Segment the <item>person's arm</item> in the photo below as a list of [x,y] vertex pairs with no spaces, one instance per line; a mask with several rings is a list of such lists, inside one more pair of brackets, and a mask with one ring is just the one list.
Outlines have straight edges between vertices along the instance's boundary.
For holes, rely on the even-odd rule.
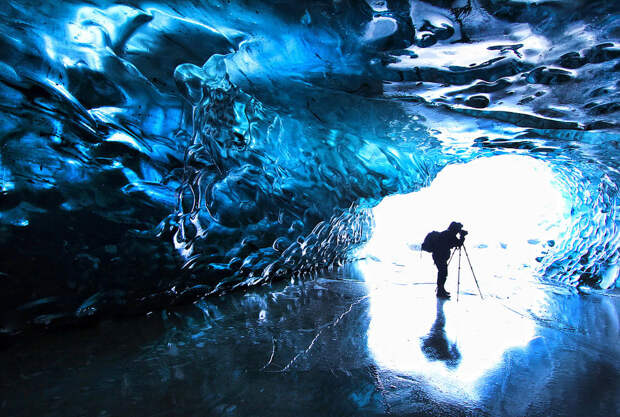
[[449,245],[453,248],[454,247],[458,247],[462,245],[464,242],[465,238],[461,233],[461,237],[459,239],[456,235],[453,235],[451,241],[451,245]]

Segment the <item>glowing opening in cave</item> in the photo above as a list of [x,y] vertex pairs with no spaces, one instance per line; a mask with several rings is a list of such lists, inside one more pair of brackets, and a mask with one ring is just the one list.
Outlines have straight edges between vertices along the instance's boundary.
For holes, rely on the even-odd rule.
[[526,276],[532,276],[537,264],[536,258],[543,255],[565,237],[571,206],[562,191],[552,169],[545,162],[528,156],[512,155],[503,155],[478,159],[465,164],[451,165],[441,171],[431,185],[417,192],[387,197],[373,209],[375,224],[372,237],[363,251],[374,258],[394,264],[398,267],[414,268],[418,271],[428,271],[431,278],[435,272],[430,255],[420,251],[420,245],[427,233],[433,230],[443,231],[453,219],[464,224],[464,228],[470,232],[466,241],[466,246],[472,258],[476,259],[476,271],[483,275],[513,277],[525,272]]
[[[370,323],[367,335],[369,349],[380,366],[405,374],[422,377],[441,388],[446,395],[476,397],[479,383],[509,349],[524,347],[535,338],[536,323],[527,311],[534,312],[545,307],[545,293],[534,281],[536,258],[565,236],[563,228],[570,215],[570,206],[556,182],[554,172],[547,164],[534,158],[522,156],[496,156],[445,168],[430,186],[418,192],[385,198],[374,210],[376,225],[372,238],[363,250],[367,257],[359,266],[365,278],[370,294]],[[419,251],[419,245],[428,231],[446,229],[451,220],[461,221],[470,233],[465,243],[485,299],[480,299],[465,256],[461,259],[460,300],[456,303],[458,259],[450,263],[447,287],[453,294],[452,301],[440,302],[434,296],[436,273],[430,254]]]

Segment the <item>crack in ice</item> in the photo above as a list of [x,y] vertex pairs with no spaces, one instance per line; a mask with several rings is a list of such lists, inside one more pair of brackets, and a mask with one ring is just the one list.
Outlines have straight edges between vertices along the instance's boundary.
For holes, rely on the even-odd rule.
[[288,370],[295,362],[299,357],[308,353],[312,348],[318,339],[321,335],[326,329],[335,327],[344,317],[352,311],[353,307],[365,300],[369,298],[369,296],[364,296],[349,305],[348,309],[345,311],[332,322],[326,326],[323,327],[315,336],[306,349],[300,352],[292,358],[292,359],[283,369],[277,372],[284,372]]

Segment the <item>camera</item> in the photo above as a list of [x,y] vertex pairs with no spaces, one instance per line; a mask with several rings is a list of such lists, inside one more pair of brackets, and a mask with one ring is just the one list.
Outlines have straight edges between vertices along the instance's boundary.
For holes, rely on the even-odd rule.
[[461,229],[460,232],[461,236],[464,237],[468,234],[468,231]]

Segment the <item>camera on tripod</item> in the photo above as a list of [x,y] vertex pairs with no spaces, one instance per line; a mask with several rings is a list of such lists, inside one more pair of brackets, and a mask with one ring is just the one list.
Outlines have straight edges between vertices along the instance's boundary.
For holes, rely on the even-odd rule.
[[461,229],[456,233],[460,235],[460,239],[463,241],[459,242],[459,245],[455,247],[448,261],[448,265],[449,265],[455,253],[458,252],[459,258],[458,276],[457,287],[457,301],[458,303],[460,288],[460,277],[461,251],[464,251],[472,273],[477,288],[480,295],[481,299],[485,299],[484,298],[481,291],[468,254],[466,248],[464,244],[464,237],[469,233],[465,230]]

